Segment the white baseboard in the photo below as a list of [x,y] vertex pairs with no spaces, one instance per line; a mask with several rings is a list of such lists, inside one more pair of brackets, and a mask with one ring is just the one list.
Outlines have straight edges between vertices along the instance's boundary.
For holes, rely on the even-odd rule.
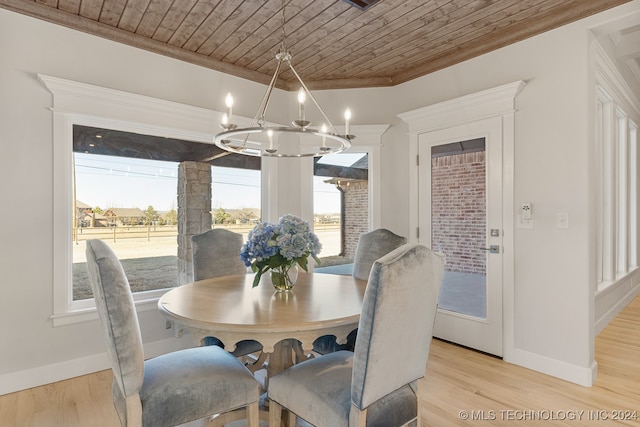
[[[597,362],[593,361],[591,367],[582,367],[519,349],[504,350],[504,360],[508,362],[587,387],[592,386],[597,376]],[[602,331],[628,304],[640,294],[640,269],[637,270],[624,279],[599,292],[595,297],[595,323],[594,327],[596,335]]]
[[595,335],[598,335],[624,308],[640,294],[640,283],[636,273],[635,275],[615,284],[596,294],[595,299],[595,311],[596,315],[595,324]]
[[[106,351],[102,353],[38,367],[6,374],[0,376],[0,395],[11,393],[71,378],[105,370],[111,368]],[[147,358],[153,357],[173,351],[191,347],[193,343],[190,336],[178,339],[173,338],[156,341],[144,344],[144,353]]]
[[594,361],[590,367],[582,367],[562,361],[519,349],[514,349],[509,352],[509,357],[504,357],[504,361],[530,369],[583,386],[591,387],[597,375],[597,363]]

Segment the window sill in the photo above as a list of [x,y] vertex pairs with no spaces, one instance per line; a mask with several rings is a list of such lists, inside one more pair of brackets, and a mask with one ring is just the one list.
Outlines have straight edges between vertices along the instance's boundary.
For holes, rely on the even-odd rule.
[[629,282],[629,278],[633,275],[638,271],[638,267],[632,267],[627,273],[619,277],[612,281],[599,283],[596,290],[595,297],[598,298],[603,297],[617,288],[621,285]]
[[[97,311],[92,302],[92,307],[70,310],[65,313],[59,313],[51,315],[50,318],[54,327],[58,327],[63,326],[91,321],[98,319]],[[157,310],[157,303],[160,297],[161,296],[155,296],[135,301],[136,311],[141,312]],[[93,302],[93,298],[89,301]]]

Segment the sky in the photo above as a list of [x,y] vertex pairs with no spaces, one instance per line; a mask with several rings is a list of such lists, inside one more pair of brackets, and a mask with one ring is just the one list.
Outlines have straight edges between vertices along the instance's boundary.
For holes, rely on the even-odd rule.
[[[76,199],[93,207],[98,206],[103,209],[114,207],[124,208],[137,207],[144,210],[150,205],[157,211],[166,211],[177,208],[177,163],[139,159],[75,153],[76,183]],[[260,171],[245,170],[232,168],[214,167],[212,174],[212,210],[221,207],[227,209],[260,208]],[[340,200],[339,193],[333,185],[323,183],[324,177],[314,177],[314,204],[316,213],[340,213]],[[353,154],[339,154],[340,158],[333,157],[332,164],[352,164],[354,160]]]

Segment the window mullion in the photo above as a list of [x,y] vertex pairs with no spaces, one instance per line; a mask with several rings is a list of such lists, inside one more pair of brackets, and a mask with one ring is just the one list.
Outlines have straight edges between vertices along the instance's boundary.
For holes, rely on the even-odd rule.
[[615,276],[615,248],[614,244],[615,228],[615,169],[613,160],[615,157],[614,148],[612,135],[613,131],[612,127],[613,113],[610,100],[603,100],[602,107],[603,105],[602,118],[603,122],[602,141],[603,158],[602,162],[603,166],[602,176],[603,180],[602,208],[603,246],[602,252],[603,256],[603,282],[610,282],[614,280]]
[[638,201],[637,192],[638,191],[637,184],[638,175],[637,172],[637,126],[630,120],[628,120],[628,183],[629,181],[628,190],[629,197],[628,200],[628,222],[629,226],[628,233],[628,265],[630,270],[638,265],[637,254],[637,248],[638,236],[637,223],[638,219],[637,214],[637,205]]

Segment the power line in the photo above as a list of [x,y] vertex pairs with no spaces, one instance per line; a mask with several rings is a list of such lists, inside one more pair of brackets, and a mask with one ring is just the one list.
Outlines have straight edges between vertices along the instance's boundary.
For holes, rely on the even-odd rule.
[[76,168],[85,168],[95,170],[103,171],[107,171],[110,173],[98,173],[93,175],[97,175],[108,176],[113,175],[114,172],[119,173],[125,174],[126,176],[133,175],[133,177],[149,177],[158,178],[177,179],[177,176],[171,176],[154,173],[139,172],[139,171],[124,170],[94,166],[82,165],[76,165]]

